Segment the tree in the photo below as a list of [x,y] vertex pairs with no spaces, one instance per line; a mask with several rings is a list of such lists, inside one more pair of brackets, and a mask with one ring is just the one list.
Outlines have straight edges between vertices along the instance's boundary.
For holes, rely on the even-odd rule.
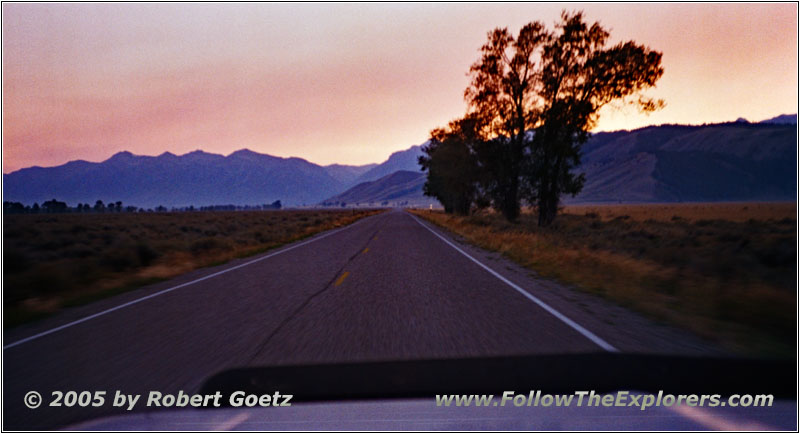
[[105,206],[102,200],[97,200],[94,206],[94,210],[97,212],[104,212],[105,210]]
[[[532,22],[523,27],[515,39],[505,27],[488,32],[488,41],[481,49],[481,58],[470,67],[471,81],[465,93],[471,115],[477,119],[485,148],[477,154],[482,167],[488,172],[487,192],[494,206],[511,222],[518,217],[522,197],[538,207],[540,225],[548,225],[555,217],[561,193],[576,195],[583,186],[584,176],[573,172],[580,162],[580,150],[596,123],[599,109],[613,101],[632,103],[644,111],[651,111],[663,106],[663,102],[641,97],[641,91],[653,86],[663,73],[660,53],[631,42],[622,43],[610,48],[604,48],[610,34],[598,23],[586,25],[581,12],[571,13],[563,12],[554,32],[548,31],[542,22]],[[640,98],[633,100],[627,98],[638,94]]]
[[542,22],[534,22],[522,27],[516,40],[506,28],[498,28],[488,34],[488,41],[481,49],[481,58],[470,67],[471,83],[464,93],[473,117],[479,121],[479,130],[484,138],[483,167],[489,171],[490,182],[487,191],[495,207],[510,221],[516,220],[520,211],[519,188],[527,131],[533,127],[538,115],[536,93],[537,56],[550,36]]
[[[596,126],[599,109],[615,100],[636,105],[645,113],[663,107],[663,101],[642,97],[641,91],[654,85],[664,72],[661,63],[662,54],[630,41],[605,48],[610,33],[596,22],[590,26],[584,21],[582,13],[568,13],[564,12],[554,34],[543,49],[541,62],[539,102],[541,110],[526,159],[524,195],[528,202],[537,206],[539,226],[547,226],[555,219],[561,194],[575,195],[581,191],[585,180],[584,174],[574,173],[580,162],[581,147],[588,140],[590,130]],[[636,100],[625,100],[630,96],[639,94]]]
[[58,201],[55,199],[51,199],[53,200],[46,201],[42,203],[41,208],[44,212],[55,213],[66,212],[68,207],[66,203]]
[[424,194],[436,198],[444,207],[446,212],[467,215],[476,199],[479,189],[479,170],[473,149],[481,140],[476,128],[478,124],[476,119],[468,117],[450,122],[447,128],[438,128],[432,131],[430,142],[421,149],[425,155],[419,156],[419,163],[424,171],[429,172],[423,188]]
[[3,201],[3,209],[4,213],[25,213],[25,207],[21,202],[17,202]]

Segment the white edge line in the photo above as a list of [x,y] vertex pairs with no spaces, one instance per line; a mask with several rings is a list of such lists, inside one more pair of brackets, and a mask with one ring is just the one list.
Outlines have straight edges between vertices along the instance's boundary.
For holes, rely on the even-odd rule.
[[485,265],[420,221],[416,216],[409,214],[418,223],[473,262],[484,269],[497,278],[502,281],[539,306],[605,350],[611,352],[619,352],[619,350],[604,340],[567,317],[507,279],[489,267]]
[[363,220],[362,219],[354,223],[299,243],[279,251],[271,253],[247,262],[211,274],[173,287],[168,288],[146,296],[142,297],[85,317],[33,335],[3,346],[3,351],[73,326],[141,302],[167,293],[232,271],[272,257],[325,238],[344,230]]

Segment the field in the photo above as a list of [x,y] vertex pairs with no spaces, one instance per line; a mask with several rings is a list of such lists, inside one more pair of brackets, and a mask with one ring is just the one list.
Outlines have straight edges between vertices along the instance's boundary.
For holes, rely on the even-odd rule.
[[244,211],[222,212],[142,213],[4,215],[3,227],[3,290],[4,328],[54,313],[65,307],[81,304],[147,284],[170,278],[194,269],[223,263],[235,258],[256,254],[325,230],[348,224],[363,217],[380,212],[371,210]]
[[551,227],[538,229],[534,215],[525,212],[518,223],[509,223],[493,212],[483,212],[467,217],[454,216],[435,211],[420,210],[415,213],[462,236],[476,245],[499,252],[545,277],[554,279],[609,299],[661,321],[689,329],[733,352],[754,355],[794,356],[795,352],[796,306],[796,220],[794,203],[729,203],[719,204],[567,206]]
[[794,219],[796,215],[796,203],[781,203],[697,203],[610,205],[571,205],[563,208],[563,213],[575,215],[597,214],[600,219],[607,220],[626,215],[633,220],[644,221],[648,220],[665,221],[674,221],[681,219],[690,221],[707,220],[724,220],[738,222],[745,222],[749,220],[771,220]]

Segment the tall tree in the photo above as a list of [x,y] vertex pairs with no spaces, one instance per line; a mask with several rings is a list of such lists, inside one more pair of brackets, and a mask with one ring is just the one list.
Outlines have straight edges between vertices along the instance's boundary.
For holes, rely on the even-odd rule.
[[479,131],[487,148],[482,155],[488,158],[482,164],[490,173],[491,182],[487,189],[494,206],[508,219],[513,221],[518,217],[520,209],[519,188],[527,131],[533,128],[540,112],[537,96],[537,70],[540,66],[541,51],[551,36],[542,23],[532,22],[523,27],[515,39],[506,28],[498,28],[488,34],[488,41],[481,49],[481,58],[470,67],[471,83],[464,93],[472,115],[479,123]]
[[429,172],[423,190],[426,195],[434,197],[442,203],[446,212],[467,215],[476,199],[479,187],[478,178],[479,174],[474,152],[475,144],[481,140],[476,129],[478,124],[475,118],[467,118],[451,121],[447,128],[438,128],[432,131],[429,143],[422,148],[424,155],[419,157],[419,163],[424,171]]
[[480,164],[488,173],[487,190],[495,207],[513,222],[518,216],[522,197],[538,208],[540,225],[550,224],[556,215],[561,195],[565,193],[575,195],[583,188],[584,176],[573,172],[580,163],[580,148],[589,136],[589,132],[596,124],[600,108],[613,101],[634,104],[646,112],[662,107],[664,102],[642,97],[641,91],[654,85],[663,73],[660,53],[632,42],[627,42],[605,49],[610,34],[598,22],[588,26],[581,13],[563,13],[554,31],[550,31],[540,22],[532,22],[523,27],[515,39],[504,27],[488,33],[488,41],[481,49],[481,58],[470,67],[471,82],[465,93],[471,116],[479,121],[478,130],[483,137],[484,149],[478,153]]
[[547,226],[555,219],[561,194],[575,195],[581,191],[585,180],[584,175],[574,172],[580,163],[581,147],[589,137],[589,132],[596,124],[600,108],[613,101],[634,104],[644,111],[652,111],[663,106],[663,101],[650,99],[641,95],[641,91],[654,85],[663,73],[660,53],[630,41],[605,48],[610,33],[598,23],[587,25],[581,12],[571,14],[564,12],[554,34],[542,51],[540,79],[541,85],[539,95],[541,110],[526,160],[524,187],[524,195],[528,202],[537,206],[539,226]]

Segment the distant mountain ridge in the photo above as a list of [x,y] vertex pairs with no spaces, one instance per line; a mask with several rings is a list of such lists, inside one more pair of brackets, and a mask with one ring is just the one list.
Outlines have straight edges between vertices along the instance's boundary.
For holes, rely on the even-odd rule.
[[797,114],[784,114],[768,119],[764,120],[758,123],[767,124],[792,124],[797,125]]
[[425,197],[422,192],[422,187],[426,180],[427,175],[421,172],[400,170],[373,181],[363,182],[342,193],[325,200],[322,205],[331,206],[339,206],[343,204],[357,204],[396,205],[403,202],[413,202],[417,205],[421,202],[433,202],[433,200]]
[[167,151],[157,156],[139,156],[127,151],[122,151],[99,163],[78,160],[54,167],[29,167],[2,176],[4,200],[21,202],[27,204],[38,203],[55,198],[69,204],[120,201],[125,204],[148,208],[162,205],[168,207],[220,205],[224,204],[253,205],[281,200],[284,205],[293,206],[317,203],[358,183],[375,180],[391,169],[404,169],[419,170],[415,157],[421,152],[418,146],[392,154],[384,163],[355,166],[335,164],[323,167],[300,158],[282,158],[243,149],[226,156],[197,150],[180,156]]
[[[349,203],[383,202],[396,191],[403,191],[402,200],[420,198],[424,179],[418,161],[423,144],[393,153],[384,163],[358,166],[336,165],[321,166],[299,158],[282,158],[243,149],[226,156],[199,151],[178,155],[167,152],[157,156],[140,156],[123,151],[100,163],[78,160],[54,167],[31,167],[3,175],[4,200],[31,204],[56,198],[69,204],[116,201],[145,208],[159,206],[252,205],[270,203],[278,199],[286,206],[311,205],[334,199]],[[587,179],[584,189],[576,198],[565,198],[566,202],[649,202],[751,200],[794,200],[797,191],[796,178],[797,136],[796,115],[782,115],[759,123],[739,122],[698,126],[670,125],[652,126],[634,130],[596,133],[584,144],[581,170]],[[411,179],[409,173],[391,177],[399,171],[419,174]],[[360,185],[381,180],[373,186]]]
[[155,157],[134,155],[129,152],[121,152],[100,163],[92,163],[80,160],[49,168],[34,167],[20,170],[3,176],[4,200],[27,202],[40,202],[52,197],[70,203],[119,200],[125,203],[143,207],[230,204],[258,204],[281,200],[286,204],[314,203],[341,190],[345,185],[333,177],[322,167],[299,158],[280,158],[243,149],[226,156],[197,151],[180,156],[167,152]]
[[595,134],[583,147],[581,171],[586,174],[586,183],[582,192],[575,198],[566,202],[669,202],[694,201],[794,200],[797,191],[795,163],[797,154],[797,140],[796,127],[792,125],[735,123],[698,126],[665,125],[628,131]]
[[[698,126],[670,125],[652,126],[629,131],[605,132],[594,134],[582,148],[582,164],[578,171],[586,173],[586,183],[582,192],[576,198],[564,197],[565,203],[665,202],[698,201],[794,200],[797,190],[795,164],[797,153],[796,125],[768,122],[760,123],[732,122],[723,124]],[[398,189],[404,190],[404,198],[415,198],[421,196],[425,178],[416,179],[415,190],[408,190],[408,179],[404,177],[385,176],[379,180],[361,184],[325,201],[328,205],[338,202],[376,204]]]
[[413,146],[408,149],[391,154],[389,158],[383,163],[374,167],[357,178],[354,182],[356,184],[375,180],[400,170],[416,172],[421,172],[421,168],[418,163],[418,157],[423,154],[422,149],[428,142],[426,142],[421,145],[417,145]]
[[358,166],[335,164],[330,164],[332,165],[323,166],[327,173],[336,180],[346,185],[353,185],[361,175],[379,165],[377,164],[370,164]]

